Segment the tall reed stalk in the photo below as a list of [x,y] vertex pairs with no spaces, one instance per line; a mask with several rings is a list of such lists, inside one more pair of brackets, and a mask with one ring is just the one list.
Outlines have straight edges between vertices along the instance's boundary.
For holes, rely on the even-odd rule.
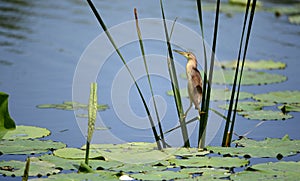
[[153,119],[150,113],[150,111],[143,95],[140,88],[137,83],[133,75],[126,62],[118,48],[113,39],[110,33],[101,17],[91,0],[87,0],[88,3],[91,8],[101,27],[103,29],[115,50],[122,61],[130,76],[134,82],[136,88],[141,99],[146,112],[152,129],[153,134],[159,150],[163,148],[162,147],[160,143],[160,139],[157,133]]
[[157,120],[159,128],[161,141],[162,141],[163,148],[166,148],[166,143],[164,138],[164,134],[161,123],[157,107],[156,101],[154,95],[154,94],[150,77],[148,69],[148,67],[146,59],[144,47],[143,43],[142,36],[138,21],[137,9],[135,7],[134,12],[136,24],[137,33],[139,41],[139,43],[141,51],[143,58],[145,68],[147,75],[148,82],[150,89],[153,102],[154,107]]
[[172,89],[172,90],[174,94],[175,102],[179,119],[180,126],[182,134],[184,145],[184,147],[190,147],[190,143],[189,139],[188,132],[186,125],[183,107],[182,105],[180,92],[179,89],[176,71],[174,62],[173,57],[172,49],[171,47],[170,38],[167,27],[166,22],[164,10],[162,0],[160,0],[160,4],[163,21],[164,28],[169,58],[167,59],[168,63],[168,68],[171,81]]
[[[210,100],[211,90],[211,84],[213,76],[214,65],[216,48],[217,40],[218,29],[220,4],[220,0],[217,0],[216,10],[215,15],[215,21],[213,38],[212,51],[211,57],[210,66],[208,77],[208,82],[203,85],[203,86],[205,90],[207,89],[206,93],[204,93],[204,102],[202,102],[201,111],[206,113],[200,117],[199,131],[198,140],[198,148],[203,148],[205,147],[206,129],[208,119],[209,111]],[[199,2],[201,1],[197,2],[199,15],[200,19],[200,27],[202,23],[201,2]],[[203,27],[202,29],[201,28],[203,34]]]
[[[248,16],[249,8],[252,0],[248,0],[247,2],[243,26],[238,55],[237,62],[234,79],[229,106],[226,122],[225,129],[224,129],[222,145],[223,146],[229,147],[231,143],[234,126],[235,122],[237,106],[241,83],[244,66],[245,61],[247,52],[248,45],[250,37],[252,24],[255,12],[256,2],[256,0],[253,0],[251,8],[250,16],[248,24],[247,34],[246,39],[243,55],[241,67],[240,64],[241,59],[240,59],[244,37]],[[238,85],[237,85],[237,81],[238,77],[239,79]],[[235,97],[235,92],[237,88],[237,92]],[[235,104],[234,101],[234,96],[235,98]],[[240,75],[239,72],[239,68],[240,70]],[[232,116],[232,111],[233,111],[233,115]],[[234,109],[233,109],[233,105],[234,105]],[[230,125],[230,129],[229,131],[229,127]]]

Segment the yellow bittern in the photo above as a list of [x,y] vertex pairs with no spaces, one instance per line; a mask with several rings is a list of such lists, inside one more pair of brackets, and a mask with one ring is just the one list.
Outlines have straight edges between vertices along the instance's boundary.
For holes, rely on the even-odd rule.
[[188,82],[187,86],[189,98],[190,100],[190,105],[186,112],[185,112],[184,116],[187,116],[188,111],[191,109],[192,105],[193,103],[194,105],[196,110],[197,109],[200,115],[201,111],[199,106],[202,100],[202,78],[200,73],[198,69],[197,68],[197,60],[195,56],[192,52],[186,52],[177,50],[173,50],[176,52],[182,55],[187,58],[186,70],[186,74]]

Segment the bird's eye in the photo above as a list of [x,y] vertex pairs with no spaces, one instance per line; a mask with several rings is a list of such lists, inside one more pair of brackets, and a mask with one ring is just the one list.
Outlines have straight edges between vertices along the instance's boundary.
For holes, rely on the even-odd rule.
[[187,56],[189,57],[190,55],[188,52]]

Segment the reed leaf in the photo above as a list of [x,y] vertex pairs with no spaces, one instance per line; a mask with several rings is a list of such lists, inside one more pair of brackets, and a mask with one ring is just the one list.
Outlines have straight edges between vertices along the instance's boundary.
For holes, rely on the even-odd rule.
[[88,3],[91,8],[101,27],[103,29],[115,50],[122,61],[130,76],[134,82],[135,86],[142,101],[143,105],[145,109],[150,123],[155,140],[157,144],[158,149],[160,149],[162,148],[159,139],[160,141],[160,139],[157,133],[151,114],[144,97],[133,75],[126,62],[118,48],[113,39],[110,33],[101,17],[91,0],[87,0]]
[[[252,2],[252,3],[250,15],[249,20],[247,33],[243,57],[242,65],[241,67],[239,80],[237,93],[237,97],[235,101],[235,105],[234,112],[232,120],[232,122],[229,135],[229,141],[228,139],[229,145],[230,145],[235,122],[237,106],[238,102],[239,92],[240,94],[241,81],[243,73],[245,61],[246,60],[246,56],[248,48],[249,40],[250,38],[252,25],[255,12],[256,2],[258,1],[254,0]],[[250,0],[248,0],[247,4],[249,7],[250,1]]]
[[164,10],[162,0],[160,0],[160,4],[163,21],[164,28],[165,32],[166,41],[168,50],[168,54],[169,58],[167,59],[168,63],[168,68],[171,81],[172,88],[174,95],[177,112],[181,129],[183,139],[184,143],[184,147],[190,147],[189,137],[188,136],[188,132],[185,121],[183,108],[178,84],[177,76],[174,62],[173,57],[171,45],[166,23]]
[[166,148],[166,145],[163,132],[162,126],[159,115],[154,94],[150,77],[148,69],[148,67],[146,59],[145,53],[142,36],[138,21],[138,17],[137,10],[135,7],[134,12],[136,24],[136,28],[139,41],[139,43],[143,59],[145,68],[147,75],[148,82],[150,89],[153,102],[154,107],[157,120],[159,128],[161,141],[162,141],[163,148]]
[[[226,122],[224,130],[223,137],[222,146],[226,146],[226,147],[230,146],[234,127],[236,114],[238,99],[239,94],[243,70],[244,68],[245,59],[249,40],[253,18],[255,9],[256,1],[252,3],[251,13],[249,22],[248,29],[245,46],[244,51],[243,59],[241,69],[239,75],[239,71],[241,56],[243,43],[247,22],[249,9],[251,1],[252,0],[248,0],[247,3],[245,13],[244,20],[240,42],[238,56],[237,61],[237,65],[235,71],[234,81],[233,83],[231,97],[229,105],[228,114],[227,112]],[[235,102],[235,106],[233,109],[234,102],[234,98],[235,92],[237,88],[237,80],[239,76],[238,90],[237,91]],[[229,128],[230,126],[230,130],[229,132]]]
[[209,76],[207,84],[207,90],[206,95],[205,102],[202,103],[204,107],[202,108],[201,108],[203,113],[204,112],[206,113],[202,116],[200,118],[199,134],[198,139],[198,148],[203,148],[205,147],[205,143],[206,129],[208,118],[208,114],[210,101],[211,89],[211,84],[213,76],[213,71],[215,58],[216,46],[217,42],[218,26],[219,21],[220,5],[220,0],[217,0],[216,10],[215,17],[215,21],[213,39],[212,50],[210,66],[209,72]]

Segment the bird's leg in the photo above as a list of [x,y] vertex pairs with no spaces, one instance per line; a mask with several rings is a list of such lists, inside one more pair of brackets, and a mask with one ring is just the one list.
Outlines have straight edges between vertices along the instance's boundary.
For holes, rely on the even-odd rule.
[[192,106],[192,101],[190,101],[190,105],[186,112],[185,111],[184,118],[186,118],[187,114],[191,108]]

